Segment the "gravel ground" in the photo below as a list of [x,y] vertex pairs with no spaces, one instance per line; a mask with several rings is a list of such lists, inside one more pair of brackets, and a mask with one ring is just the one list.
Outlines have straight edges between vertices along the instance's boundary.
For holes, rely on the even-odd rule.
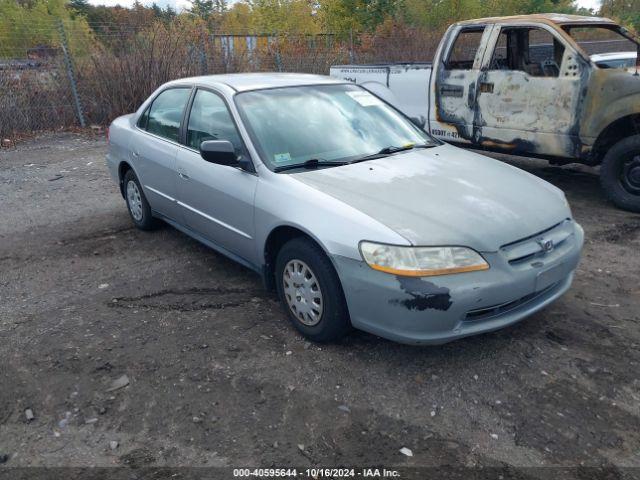
[[[604,466],[618,476],[630,473],[622,467],[640,467],[640,215],[617,210],[603,199],[595,172],[583,167],[551,167],[545,162],[506,158],[566,191],[575,215],[588,234],[584,254],[573,288],[552,306],[511,328],[437,347],[408,347],[356,332],[337,345],[310,345],[293,330],[273,295],[263,290],[258,276],[167,226],[149,234],[133,228],[121,197],[104,166],[105,142],[76,134],[43,135],[0,153],[0,462],[6,467],[43,466],[294,466],[379,465],[389,467],[442,466]],[[413,457],[399,453],[402,446],[412,450]]]

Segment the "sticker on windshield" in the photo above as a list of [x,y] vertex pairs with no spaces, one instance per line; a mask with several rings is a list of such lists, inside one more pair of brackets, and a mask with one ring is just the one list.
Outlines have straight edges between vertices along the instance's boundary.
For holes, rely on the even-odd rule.
[[289,162],[291,161],[291,157],[289,152],[284,153],[274,154],[274,159],[276,163],[280,163]]
[[349,91],[351,92],[346,92],[350,97],[356,101],[361,105],[365,107],[372,106],[378,106],[383,105],[383,102],[378,98],[373,95],[367,91]]

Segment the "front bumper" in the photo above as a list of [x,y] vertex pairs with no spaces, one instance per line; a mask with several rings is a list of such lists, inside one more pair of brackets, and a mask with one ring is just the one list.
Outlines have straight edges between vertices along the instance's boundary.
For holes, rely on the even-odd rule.
[[501,252],[482,253],[491,266],[490,270],[442,276],[415,278],[396,276],[374,270],[362,261],[339,256],[333,257],[345,294],[352,323],[354,327],[394,341],[410,344],[440,344],[464,337],[496,330],[515,323],[550,304],[568,290],[572,282],[574,272],[579,262],[585,234],[577,223],[572,222],[573,232],[557,249],[529,261],[515,265],[510,263]]

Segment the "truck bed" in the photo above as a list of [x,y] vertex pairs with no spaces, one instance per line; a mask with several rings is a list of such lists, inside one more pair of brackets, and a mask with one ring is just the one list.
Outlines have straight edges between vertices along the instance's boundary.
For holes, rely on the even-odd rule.
[[425,126],[428,118],[429,92],[429,86],[432,68],[432,63],[423,62],[419,63],[381,63],[357,65],[340,65],[332,66],[330,70],[330,76],[361,85],[376,94]]
[[335,65],[331,67],[330,75],[335,76],[349,75],[349,73],[360,74],[385,74],[386,76],[384,83],[389,87],[389,79],[392,74],[397,74],[410,71],[431,70],[433,64],[429,62],[399,62],[397,63],[382,63],[343,65]]

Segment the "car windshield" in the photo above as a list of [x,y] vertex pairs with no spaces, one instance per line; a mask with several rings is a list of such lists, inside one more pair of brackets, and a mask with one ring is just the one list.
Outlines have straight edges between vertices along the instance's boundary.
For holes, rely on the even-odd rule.
[[322,85],[278,88],[246,92],[236,95],[236,103],[245,124],[261,156],[272,169],[279,169],[311,162],[315,165],[325,165],[329,162],[342,163],[356,160],[369,155],[374,155],[386,149],[386,154],[398,149],[408,149],[412,146],[431,146],[440,144],[394,109],[372,94],[357,85]]
[[[591,56],[593,55],[619,53],[638,52],[640,45],[637,40],[630,35],[626,30],[618,26],[605,26],[601,25],[591,26],[573,26],[569,25],[564,27],[567,32],[585,52]],[[612,68],[612,61],[602,60],[595,63],[602,68]],[[635,60],[632,60],[633,64],[635,64]]]

